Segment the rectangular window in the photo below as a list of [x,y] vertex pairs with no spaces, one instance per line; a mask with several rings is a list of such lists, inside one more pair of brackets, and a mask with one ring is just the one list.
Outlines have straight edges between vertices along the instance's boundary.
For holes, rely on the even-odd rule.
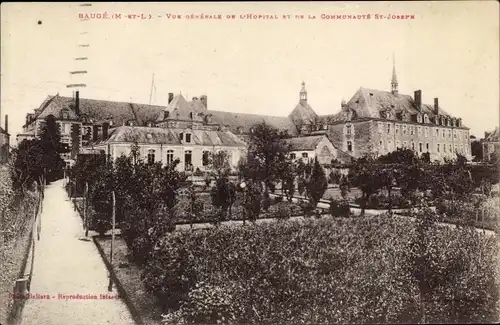
[[422,152],[423,150],[423,148],[422,143],[419,143],[419,152]]
[[302,152],[302,158],[306,158],[307,160],[308,156],[308,153],[304,152],[303,154]]
[[425,137],[428,137],[429,131],[428,127],[425,127],[425,132],[424,130],[425,134]]
[[291,153],[290,156],[291,159],[296,159],[296,154],[295,153]]
[[426,143],[426,150],[428,153],[429,149],[429,143]]
[[440,152],[440,144],[437,144],[437,152]]
[[166,163],[169,164],[173,163],[174,159],[173,158],[173,150],[168,150],[167,152],[166,159]]
[[447,151],[446,146],[446,144],[443,144],[443,150],[446,154]]
[[389,122],[387,125],[387,133],[389,134],[391,131],[391,125]]
[[413,135],[414,133],[414,128],[412,125],[410,128],[410,135]]
[[453,134],[454,138],[456,139],[457,138],[456,131],[454,131]]
[[353,151],[352,148],[352,143],[353,142],[349,141],[347,143],[347,151],[351,152]]
[[383,124],[382,122],[378,122],[378,131],[379,133],[383,133]]
[[180,133],[180,140],[183,141],[183,133]]
[[155,150],[151,150],[153,149],[149,150],[148,149],[148,153],[147,158],[148,164],[154,164],[155,160]]
[[404,141],[403,144],[403,148],[405,148],[406,150],[407,146],[407,141]]
[[406,125],[403,125],[402,129],[403,127],[403,134],[406,134]]
[[399,132],[399,125],[396,125],[395,128],[395,133],[398,134]]
[[422,132],[421,131],[421,127],[418,127],[418,135],[420,136]]
[[449,151],[451,154],[452,150],[452,146],[450,143],[449,147]]
[[442,129],[442,137],[445,138],[445,129]]
[[351,135],[352,132],[351,127],[349,124],[347,127],[346,125],[346,134]]
[[209,164],[209,152],[207,151],[203,151],[202,160],[202,165],[204,166],[208,166]]
[[416,143],[412,142],[412,150],[415,150],[415,144]]
[[184,159],[185,165],[185,170],[191,170],[192,168],[192,151],[188,150],[186,152],[185,150],[185,155]]
[[191,134],[190,133],[186,133],[186,143],[190,143],[191,141]]
[[451,139],[451,130],[448,130],[448,138]]
[[438,137],[439,133],[439,129],[436,129],[436,137]]
[[388,152],[392,152],[393,150],[392,141],[390,140],[389,139],[387,143],[388,151]]

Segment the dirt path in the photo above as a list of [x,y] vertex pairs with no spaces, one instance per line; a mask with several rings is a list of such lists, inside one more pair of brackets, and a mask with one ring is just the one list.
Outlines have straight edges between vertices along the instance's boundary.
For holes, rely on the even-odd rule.
[[81,219],[74,210],[62,186],[62,181],[58,181],[47,187],[41,219],[42,228],[40,240],[36,242],[34,271],[30,295],[23,312],[22,325],[36,324],[41,325],[80,325],[107,324],[126,325],[134,323],[126,306],[119,297],[115,289],[111,292],[107,292],[108,276],[106,268],[93,242],[80,240],[83,234]]

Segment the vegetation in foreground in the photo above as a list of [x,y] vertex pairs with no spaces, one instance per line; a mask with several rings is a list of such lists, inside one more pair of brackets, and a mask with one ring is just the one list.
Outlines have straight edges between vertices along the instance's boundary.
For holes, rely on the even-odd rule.
[[436,216],[429,209],[414,212],[417,222],[383,216],[374,218],[308,220],[304,222],[289,222],[252,225],[237,228],[221,227],[199,232],[186,231],[172,233],[163,237],[155,248],[143,274],[146,287],[160,299],[166,312],[164,324],[241,323],[266,324],[299,323],[416,323],[423,321],[430,323],[475,323],[493,322],[498,319],[498,284],[495,273],[498,253],[497,236],[485,236],[471,227],[455,228],[437,226],[434,221]]

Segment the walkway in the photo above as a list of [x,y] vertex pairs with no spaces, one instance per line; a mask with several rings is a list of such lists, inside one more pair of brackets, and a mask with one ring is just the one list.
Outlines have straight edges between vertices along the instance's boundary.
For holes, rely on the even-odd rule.
[[[42,227],[40,240],[35,243],[35,262],[30,297],[26,303],[22,317],[22,325],[83,325],[104,324],[130,325],[134,324],[128,309],[121,299],[117,299],[118,295],[114,287],[112,292],[107,292],[108,278],[108,272],[93,242],[80,240],[83,234],[81,219],[74,210],[62,185],[62,180],[47,186],[41,218]],[[60,295],[75,295],[77,299],[65,299]],[[100,299],[102,295],[107,295],[110,299]],[[91,296],[95,299],[84,299]],[[47,296],[51,299],[42,299]]]

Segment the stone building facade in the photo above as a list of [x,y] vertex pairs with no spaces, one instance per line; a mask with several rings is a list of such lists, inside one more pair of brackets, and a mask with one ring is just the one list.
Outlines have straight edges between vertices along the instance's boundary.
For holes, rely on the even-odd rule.
[[8,115],[5,115],[5,128],[0,127],[0,164],[6,163],[8,160],[10,152],[10,135],[8,131]]
[[483,154],[483,161],[489,162],[492,158],[494,152],[497,156],[500,155],[500,131],[498,127],[493,131],[491,132],[485,132],[485,136],[484,139],[481,139],[481,142]]

